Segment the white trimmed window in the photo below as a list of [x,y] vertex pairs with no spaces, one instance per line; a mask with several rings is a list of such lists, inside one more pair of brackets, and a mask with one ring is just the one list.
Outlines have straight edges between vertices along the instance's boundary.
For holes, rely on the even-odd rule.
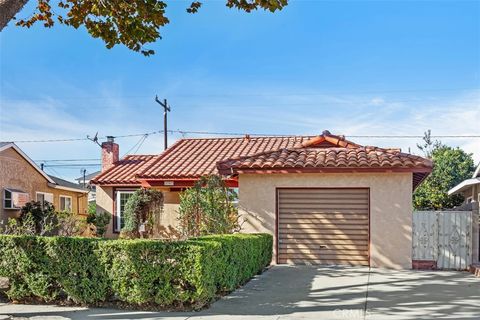
[[60,195],[60,211],[72,212],[72,197],[70,196]]
[[21,190],[14,189],[10,188],[5,188],[3,191],[3,208],[6,209],[12,209],[17,210],[19,209],[27,203],[29,199],[29,194]]
[[116,221],[115,226],[115,231],[119,233],[121,229],[124,225],[124,220],[123,213],[125,209],[125,206],[129,198],[133,195],[134,191],[117,191],[116,194],[116,212],[115,217]]
[[50,202],[48,203],[53,203],[53,194],[51,193],[40,192],[36,192],[36,201],[43,203],[45,201]]

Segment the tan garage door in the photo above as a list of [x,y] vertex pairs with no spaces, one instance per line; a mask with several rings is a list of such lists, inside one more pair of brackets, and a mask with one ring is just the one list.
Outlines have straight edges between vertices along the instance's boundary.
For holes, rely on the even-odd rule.
[[283,189],[278,189],[277,207],[278,211],[278,250],[277,263],[304,264],[369,265],[369,189],[332,188],[312,189]]

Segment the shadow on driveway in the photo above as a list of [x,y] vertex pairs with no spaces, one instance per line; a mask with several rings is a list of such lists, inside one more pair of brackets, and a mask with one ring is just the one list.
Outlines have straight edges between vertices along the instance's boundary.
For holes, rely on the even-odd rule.
[[7,305],[0,306],[0,314],[13,315],[17,317],[46,316],[58,316],[68,319],[192,319],[198,320],[212,319],[362,319],[480,319],[480,280],[467,273],[457,272],[432,272],[383,270],[354,267],[276,266],[263,274],[253,279],[243,287],[214,303],[209,309],[198,312],[148,312],[95,308],[69,308],[46,306]]

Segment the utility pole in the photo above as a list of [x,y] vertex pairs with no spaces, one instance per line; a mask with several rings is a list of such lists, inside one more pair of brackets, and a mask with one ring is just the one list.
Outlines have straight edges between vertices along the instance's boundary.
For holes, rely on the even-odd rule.
[[171,110],[167,103],[167,99],[165,99],[164,98],[163,103],[158,99],[158,96],[156,96],[155,99],[156,102],[161,105],[164,109],[164,149],[166,150],[168,146],[168,139],[167,120],[167,112],[170,112]]

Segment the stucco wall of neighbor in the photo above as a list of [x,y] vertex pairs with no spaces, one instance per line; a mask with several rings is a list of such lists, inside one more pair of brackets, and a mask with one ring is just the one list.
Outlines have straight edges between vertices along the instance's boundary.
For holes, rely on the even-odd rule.
[[[162,237],[178,236],[178,218],[179,196],[179,192],[170,192],[169,189],[159,188],[158,190],[162,191],[164,195],[164,210],[160,222],[161,228],[159,229]],[[118,237],[118,233],[113,232],[114,206],[114,192],[122,190],[133,190],[139,187],[127,188],[117,188],[102,186],[96,186],[96,198],[97,212],[108,212],[112,217],[108,226],[106,234],[106,237],[110,238],[114,238]]]
[[239,175],[239,212],[241,216],[242,232],[267,232],[273,234],[276,243],[275,226],[275,209],[276,187],[370,187],[370,263],[372,267],[381,267],[401,269],[410,269],[412,265],[411,253],[412,249],[412,173],[356,173],[342,174],[330,173],[326,174],[243,174]]
[[106,231],[105,237],[110,238],[118,238],[118,233],[113,233],[113,221],[114,217],[113,212],[113,187],[106,187],[96,186],[96,213],[102,213],[106,212],[106,213],[110,214],[111,218]]
[[3,199],[4,195],[3,188],[10,188],[22,190],[29,194],[29,200],[36,200],[36,192],[41,192],[52,193],[56,210],[60,209],[60,195],[72,196],[72,212],[84,214],[87,208],[87,194],[80,193],[52,188],[48,186],[48,181],[29,163],[19,154],[14,149],[10,148],[0,152],[0,212],[0,221],[4,221],[9,218],[18,217],[21,210],[4,209],[4,204]]

